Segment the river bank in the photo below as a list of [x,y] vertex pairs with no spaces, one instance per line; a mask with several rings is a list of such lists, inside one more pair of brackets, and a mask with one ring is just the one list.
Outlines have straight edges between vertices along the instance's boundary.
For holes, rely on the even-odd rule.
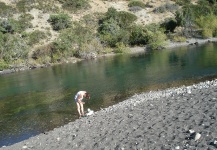
[[[187,39],[186,42],[176,42],[168,41],[168,43],[165,47],[166,49],[170,49],[185,46],[193,46],[198,45],[196,46],[203,44],[211,42],[217,42],[217,38],[200,39],[192,38],[191,39]],[[50,65],[45,65],[29,67],[25,66],[20,69],[17,70],[13,69],[8,69],[0,71],[0,75],[5,74],[7,74],[21,71],[25,70],[29,70],[39,68],[43,68],[51,66],[53,64],[48,64]],[[131,47],[130,49],[130,53],[138,53],[146,51],[146,47]],[[97,57],[105,57],[113,55],[115,55],[114,53],[112,53],[100,55]],[[75,63],[79,61],[81,61],[81,59],[73,58],[70,62]],[[55,65],[54,63],[53,65]]]
[[217,79],[214,80],[203,82],[189,86],[185,86],[158,91],[151,91],[147,93],[138,94],[131,97],[124,101],[94,113],[94,115],[77,120],[47,133],[41,134],[24,141],[15,144],[10,146],[0,148],[2,150],[19,150],[23,149],[42,150],[49,150],[54,149],[59,150],[63,149],[67,150],[76,149],[82,150],[89,149],[157,149],[208,149],[213,150],[217,148],[217,110]]

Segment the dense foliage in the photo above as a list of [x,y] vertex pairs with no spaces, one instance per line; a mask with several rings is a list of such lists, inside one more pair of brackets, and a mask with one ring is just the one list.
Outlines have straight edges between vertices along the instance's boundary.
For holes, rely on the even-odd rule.
[[48,18],[48,22],[50,22],[53,28],[53,30],[58,30],[56,31],[60,30],[70,27],[71,23],[70,18],[67,14],[54,14],[56,15],[51,15],[49,19]]
[[[151,3],[147,3],[137,0],[129,1],[128,6],[131,13],[123,11],[119,11],[114,8],[109,8],[107,12],[103,14],[102,13],[88,14],[84,16],[78,21],[74,21],[70,13],[79,13],[85,9],[89,9],[89,0],[52,0],[48,1],[40,0],[20,0],[11,5],[0,2],[0,70],[8,68],[15,68],[21,66],[31,66],[61,62],[66,61],[73,57],[86,58],[93,58],[98,54],[111,52],[120,53],[129,52],[127,47],[137,45],[142,46],[146,46],[154,50],[163,48],[168,38],[175,41],[183,41],[190,37],[200,37],[204,38],[217,36],[217,4],[216,0],[199,0],[196,4],[192,4],[190,0],[177,0],[174,4],[167,3],[156,8],[152,11],[156,13],[171,12],[175,14],[173,18],[168,18],[158,24],[144,25],[136,23],[138,17],[132,13],[137,12],[148,7],[152,8]],[[50,15],[47,22],[50,27],[39,29],[31,24],[34,17],[28,12],[34,8],[39,10],[43,13],[47,13]],[[51,40],[51,32],[57,36]]]
[[89,7],[89,4],[87,0],[58,0],[62,3],[62,7],[67,10],[74,12],[77,12],[78,10],[85,9]]

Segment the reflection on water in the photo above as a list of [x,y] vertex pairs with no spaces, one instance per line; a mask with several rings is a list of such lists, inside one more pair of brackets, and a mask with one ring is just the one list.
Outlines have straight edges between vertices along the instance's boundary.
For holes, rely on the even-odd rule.
[[74,64],[66,64],[53,67],[21,72],[0,76],[0,138],[0,146],[12,144],[30,137],[53,129],[73,121],[78,117],[73,99],[75,94],[79,90],[88,90],[91,94],[91,101],[86,104],[85,108],[89,107],[96,111],[100,109],[114,104],[119,102],[136,93],[147,91],[154,90],[183,85],[187,85],[217,77],[217,44],[211,43],[199,47],[188,47],[176,48],[175,50],[153,51],[138,54],[128,55],[119,55],[114,57],[102,58],[96,60],[84,61]]

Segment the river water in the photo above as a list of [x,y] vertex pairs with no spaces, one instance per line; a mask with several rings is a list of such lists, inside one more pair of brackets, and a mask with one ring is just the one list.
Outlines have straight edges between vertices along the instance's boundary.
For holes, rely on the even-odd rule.
[[76,106],[73,99],[77,91],[82,90],[86,90],[90,92],[91,96],[91,100],[85,103],[85,109],[90,108],[96,111],[117,103],[136,93],[146,92],[146,91],[162,89],[184,85],[188,85],[199,82],[213,79],[217,77],[217,43],[210,43],[200,46],[182,47],[169,50],[157,51],[149,51],[142,53],[104,57],[94,60],[83,61],[73,64],[65,64],[52,67],[25,71],[0,76],[0,147],[4,145],[10,145],[41,133],[43,133],[73,121],[78,118],[76,110]]

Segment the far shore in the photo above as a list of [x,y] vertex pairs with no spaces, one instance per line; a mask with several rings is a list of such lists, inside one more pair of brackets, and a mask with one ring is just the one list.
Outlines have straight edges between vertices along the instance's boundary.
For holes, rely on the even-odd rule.
[[[180,47],[187,46],[200,45],[205,44],[211,42],[217,42],[217,38],[209,38],[205,39],[193,38],[189,38],[191,39],[187,39],[186,42],[174,42],[170,41],[168,42],[169,44],[165,46],[166,49],[170,49]],[[12,73],[21,71],[25,70],[29,70],[39,68],[43,68],[48,67],[56,64],[51,64],[47,65],[35,66],[31,68],[32,67],[24,67],[20,69],[17,70],[13,69],[8,69],[0,71],[0,75]],[[146,49],[145,45],[144,47],[140,46],[141,47],[138,46],[134,47],[130,47],[130,53],[140,53],[145,51]],[[101,56],[105,57],[113,55],[116,55],[113,53],[107,53],[109,54],[100,55],[97,57],[103,57]],[[81,60],[82,59],[73,59],[72,62],[75,63]]]

